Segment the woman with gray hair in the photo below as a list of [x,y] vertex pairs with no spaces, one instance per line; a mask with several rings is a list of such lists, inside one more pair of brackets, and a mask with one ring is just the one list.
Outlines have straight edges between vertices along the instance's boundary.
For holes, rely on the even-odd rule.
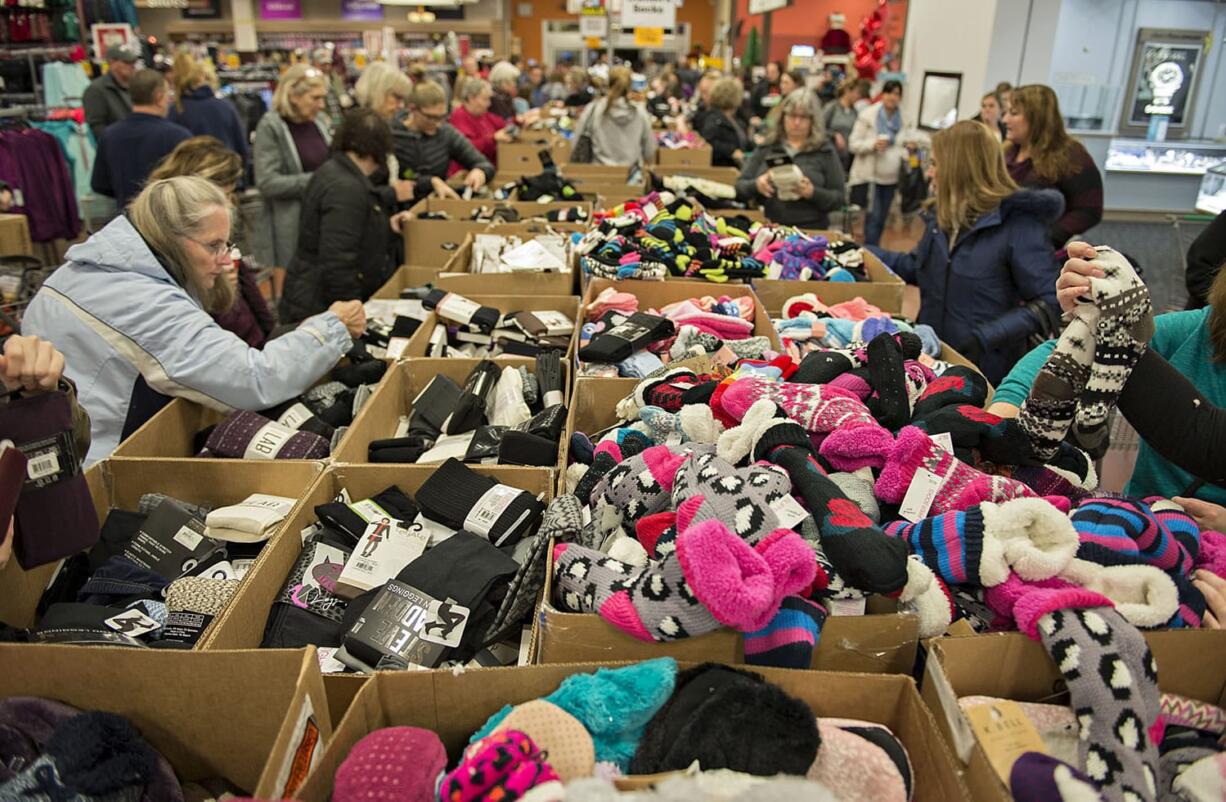
[[262,117],[256,129],[253,148],[254,179],[265,204],[264,235],[257,245],[257,259],[265,265],[288,267],[297,246],[301,200],[312,173],[330,158],[331,125],[324,111],[327,93],[327,78],[316,68],[299,63],[286,71],[279,81],[273,97],[272,109]]
[[365,68],[355,84],[354,89],[356,98],[359,105],[373,110],[386,120],[391,123],[399,111],[404,108],[412,92],[412,84],[407,76],[386,62],[374,62]]
[[[762,202],[767,218],[777,223],[812,229],[825,229],[829,223],[829,212],[840,209],[844,202],[844,173],[836,151],[826,135],[817,98],[810,90],[800,89],[788,94],[771,115],[777,115],[763,145],[755,150],[745,163],[736,184],[738,198]],[[773,168],[768,165],[784,158],[791,163]]]
[[27,308],[22,333],[46,339],[65,355],[67,377],[77,384],[80,401],[91,417],[92,444],[85,462],[91,464],[108,456],[116,446],[174,397],[187,398],[222,412],[266,409],[303,393],[336,364],[366,325],[360,301],[336,302],[328,310],[307,319],[296,329],[256,349],[218,325],[208,313],[225,284],[218,280],[231,257],[229,201],[220,188],[205,178],[184,176],[154,181],[139,194],[127,211],[85,242],[69,248],[66,263],[47,280]]
[[493,94],[490,109],[493,113],[509,121],[514,121],[518,115],[515,105],[515,99],[517,95],[520,70],[508,61],[500,61],[491,68],[489,75],[489,82],[493,90]]
[[[490,110],[493,93],[490,83],[481,79],[469,79],[460,86],[459,104],[451,113],[450,123],[458,131],[484,156],[497,168],[497,143],[510,143],[514,138],[506,131],[509,121]],[[454,174],[462,169],[462,165],[453,161],[448,172]]]

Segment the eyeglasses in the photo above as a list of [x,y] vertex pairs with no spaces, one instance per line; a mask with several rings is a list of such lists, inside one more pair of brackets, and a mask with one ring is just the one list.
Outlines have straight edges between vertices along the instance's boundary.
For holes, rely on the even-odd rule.
[[443,123],[447,118],[447,114],[446,112],[439,114],[429,114],[419,108],[414,111],[427,121],[433,123]]
[[803,120],[808,121],[813,119],[813,117],[807,113],[797,112],[790,112],[784,115],[786,118],[794,120]]
[[238,253],[238,247],[233,243],[223,240],[217,240],[207,243],[190,236],[186,238],[204,248],[215,259],[220,259],[224,257],[241,258],[241,254]]

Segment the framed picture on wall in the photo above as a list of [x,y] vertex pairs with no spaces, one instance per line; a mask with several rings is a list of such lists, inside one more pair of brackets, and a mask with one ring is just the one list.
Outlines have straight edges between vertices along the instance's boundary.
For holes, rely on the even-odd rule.
[[1119,126],[1121,135],[1145,136],[1153,115],[1167,116],[1166,137],[1171,138],[1187,137],[1193,119],[1197,88],[1209,32],[1192,30],[1140,29],[1138,33]]
[[919,119],[919,127],[928,130],[938,130],[951,126],[957,119],[963,73],[933,72],[925,71],[922,84]]

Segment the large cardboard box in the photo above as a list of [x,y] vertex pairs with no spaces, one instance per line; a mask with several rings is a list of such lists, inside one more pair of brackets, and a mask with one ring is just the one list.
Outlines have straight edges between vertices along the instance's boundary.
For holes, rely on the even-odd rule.
[[[576,271],[573,258],[565,272],[471,273],[472,250],[476,234],[469,234],[442,271],[433,281],[434,286],[464,294],[468,293],[522,295],[570,295],[576,291]],[[494,224],[483,233],[511,237],[518,237],[525,242],[543,234],[556,233],[565,236],[572,233],[584,233],[587,229],[587,223],[529,223]]]
[[[94,506],[101,524],[111,508],[136,511],[143,493],[158,492],[187,501],[222,506],[236,504],[256,492],[298,499],[312,486],[323,468],[319,462],[292,462],[262,463],[255,461],[128,459],[112,459],[95,464],[86,474]],[[36,608],[42,593],[54,576],[58,563],[23,572],[13,559],[0,573],[0,619],[12,626],[30,627],[36,623]],[[274,546],[285,531],[284,524],[274,532],[257,562]],[[196,648],[201,648],[211,630],[206,630]],[[250,578],[250,573],[240,582],[239,591]]]
[[33,256],[33,244],[31,239],[27,216],[20,214],[0,214],[0,256]]
[[[592,663],[446,672],[380,673],[364,686],[336,731],[322,759],[296,798],[313,802],[328,802],[337,769],[362,737],[377,729],[390,726],[417,726],[438,732],[453,766],[472,733],[505,704],[520,704],[550,694],[568,676],[620,664]],[[920,699],[912,679],[905,677],[750,668],[809,706],[817,716],[854,718],[886,724],[907,749],[914,774],[914,802],[963,802],[971,799],[957,774],[955,761],[936,733],[935,721]]]
[[[202,649],[211,650],[257,648],[262,641],[271,606],[303,548],[299,533],[318,520],[313,508],[332,501],[345,489],[354,500],[370,497],[395,484],[412,498],[438,466],[372,465],[334,464],[317,477],[316,481],[300,495],[299,503],[283,525],[284,536],[274,539],[263,551],[229,606],[213,623],[202,639]],[[473,470],[505,484],[540,494],[547,501],[553,498],[552,470],[544,468],[474,466]]]
[[656,161],[658,165],[669,166],[692,167],[711,167],[714,150],[706,144],[693,148],[658,148]]
[[[411,414],[413,401],[436,375],[446,375],[462,387],[467,376],[482,360],[462,358],[421,358],[406,360],[392,367],[386,380],[368,402],[350,428],[343,443],[332,456],[336,462],[361,464],[368,463],[369,445],[372,441],[392,437],[400,417]],[[535,360],[522,357],[506,357],[499,366],[524,367],[531,373],[535,373]],[[563,359],[562,367],[564,404],[570,402],[569,364]]]
[[56,700],[86,711],[106,711],[127,717],[151,746],[167,759],[181,783],[220,777],[260,798],[277,799],[294,794],[312,766],[318,762],[334,732],[314,650],[271,650],[205,654],[166,650],[0,644],[0,665],[12,669],[0,672],[0,698],[30,696]]
[[[797,281],[772,279],[756,279],[751,282],[772,314],[778,314],[787,298],[807,292],[812,292],[825,304],[830,305],[862,297],[869,303],[890,314],[901,314],[904,282],[888,268],[877,256],[867,249],[860,249],[869,281],[862,282]],[[831,231],[818,231],[817,233],[832,239],[848,239],[849,235]]]
[[524,134],[517,143],[498,143],[496,164],[499,175],[509,176],[511,181],[521,176],[532,176],[540,174],[544,169],[539,156],[541,150],[548,150],[553,161],[557,165],[565,164],[569,160],[571,148],[566,140],[551,136],[541,142],[537,131],[536,141],[529,141]]
[[[984,695],[1014,700],[1057,704],[1067,702],[1067,685],[1041,643],[1018,633],[992,634],[941,638],[928,642],[928,659],[923,680],[923,699],[934,714],[942,734],[964,765],[964,778],[976,802],[1010,802],[1011,794],[996,774],[957,704],[961,696]],[[1226,707],[1226,630],[1167,630],[1143,632],[1157,663],[1160,690]]]
[[734,167],[718,167],[712,166],[669,164],[661,161],[658,165],[651,167],[651,173],[660,178],[681,175],[707,179],[734,186],[740,172]]
[[[411,210],[412,218],[402,224],[406,264],[441,268],[446,265],[469,233],[483,232],[488,226],[489,221],[474,221],[470,219],[473,212],[483,207],[514,209],[523,221],[555,209],[566,209],[581,206],[591,212],[591,201],[553,202],[549,203],[494,201],[489,199],[468,201],[433,198],[428,198],[414,205]],[[447,212],[452,218],[447,220],[423,220],[416,217],[427,212]]]

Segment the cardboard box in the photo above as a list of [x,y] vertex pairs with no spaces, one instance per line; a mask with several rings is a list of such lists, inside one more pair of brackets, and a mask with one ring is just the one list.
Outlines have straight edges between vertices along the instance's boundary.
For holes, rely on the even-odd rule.
[[[333,501],[342,489],[348,490],[352,499],[367,498],[394,484],[412,497],[438,466],[370,465],[334,464],[317,477],[316,481],[300,495],[299,503],[283,525],[284,536],[271,541],[249,573],[228,607],[213,623],[202,639],[202,648],[210,651],[259,647],[271,607],[301,551],[302,543],[298,533],[318,520],[314,512],[316,506]],[[546,501],[553,499],[552,470],[545,468],[485,466],[474,465],[473,470],[505,484],[543,495]]]
[[[807,292],[813,292],[824,304],[831,305],[861,297],[884,312],[896,315],[902,312],[904,282],[888,268],[877,256],[867,249],[861,249],[868,282],[799,281],[772,279],[756,279],[751,282],[763,300],[771,314],[779,314],[785,301],[789,298]],[[831,231],[814,232],[832,239],[846,239],[848,235]]]
[[272,650],[205,654],[168,650],[0,644],[0,664],[21,669],[0,672],[0,698],[27,696],[55,699],[84,710],[102,710],[127,717],[150,745],[167,759],[181,782],[197,782],[219,776],[260,798],[277,799],[294,794],[309,769],[319,761],[333,732],[314,650]]
[[[12,557],[0,570],[0,622],[16,628],[30,628],[37,623],[37,607],[44,590],[48,587],[58,570],[60,563],[56,562],[32,568],[28,571],[21,568],[16,557]],[[111,506],[109,490],[104,472],[106,462],[98,462],[83,473],[100,523]]]
[[[257,461],[206,460],[112,459],[95,464],[85,473],[100,525],[112,507],[136,512],[143,493],[158,492],[192,502],[224,506],[238,503],[253,493],[264,493],[298,499],[312,486],[322,470],[321,463],[285,461],[264,464]],[[11,626],[30,627],[36,624],[36,610],[40,597],[58,569],[58,563],[39,567],[25,573],[13,558],[0,573],[0,619]],[[285,530],[283,524],[269,539],[265,552],[272,548]],[[201,648],[210,630],[206,630],[196,648]],[[239,591],[250,579],[250,573],[240,582]]]
[[714,150],[709,146],[703,145],[695,148],[680,148],[676,149],[662,147],[657,149],[657,164],[667,166],[696,167],[711,167]]
[[558,165],[566,164],[570,157],[570,144],[563,139],[550,137],[545,141],[528,141],[522,135],[519,142],[507,143],[498,143],[496,165],[499,174],[509,175],[513,181],[521,176],[531,176],[540,174],[544,168],[538,155],[543,148],[549,150],[554,163]]
[[[407,360],[391,367],[389,374],[352,424],[342,444],[332,456],[336,462],[360,464],[368,463],[369,445],[372,441],[392,437],[400,417],[410,415],[413,401],[436,375],[446,375],[462,387],[467,376],[482,360],[463,358],[421,358]],[[530,372],[535,373],[535,360],[522,357],[506,357],[499,366],[526,367]],[[569,403],[569,366],[564,358],[562,365],[564,403]]]
[[[977,802],[1008,802],[1012,796],[992,768],[983,749],[978,744],[956,701],[963,696],[984,695],[1014,700],[1059,703],[1067,701],[1065,682],[1041,643],[1018,633],[998,633],[959,637],[945,637],[928,642],[929,654],[923,682],[923,699],[934,714],[942,734],[964,765],[965,781]],[[1160,690],[1226,707],[1226,630],[1166,630],[1143,632],[1157,663]]]
[[[476,303],[496,308],[505,313],[516,311],[558,310],[576,320],[576,332],[578,325],[578,313],[579,301],[577,297],[568,295],[537,295],[490,295],[461,293],[464,297]],[[415,334],[404,354],[405,357],[424,357],[429,343],[429,333],[439,319],[432,313],[422,325],[427,331],[425,338],[420,338]],[[572,355],[577,337],[572,333],[571,342],[564,355],[568,358]]]
[[33,245],[30,235],[27,216],[20,214],[0,214],[0,256],[33,256]]
[[680,175],[702,178],[733,186],[739,176],[739,170],[733,167],[718,167],[712,166],[670,164],[662,162],[658,165],[651,167],[651,173],[657,177],[662,178]]
[[[569,295],[575,293],[576,273],[573,259],[567,272],[551,272],[489,273],[475,274],[471,272],[472,250],[476,234],[469,234],[442,271],[433,281],[434,286],[463,294],[472,293],[517,295]],[[491,225],[484,233],[519,237],[524,242],[551,231],[564,235],[575,232],[582,233],[587,231],[587,223],[515,223]]]
[[566,429],[559,452],[558,465],[558,495],[566,492],[565,472],[569,464],[570,436],[575,432],[582,432],[590,436],[618,422],[619,418],[614,409],[618,402],[633,392],[639,380],[631,378],[578,377],[574,382]]
[[481,208],[509,207],[517,211],[522,220],[544,214],[551,209],[566,209],[584,205],[590,213],[592,207],[590,201],[549,203],[494,201],[490,199],[464,201],[429,198],[418,203],[410,210],[415,217],[426,212],[445,212],[451,215],[450,220],[431,220],[409,219],[401,226],[405,242],[405,264],[443,268],[470,233],[484,232],[490,221],[474,221],[470,219],[473,212]]
[[[337,769],[360,739],[376,729],[391,726],[417,726],[438,732],[453,766],[472,733],[505,704],[519,704],[550,694],[567,676],[625,664],[584,664],[472,670],[453,674],[445,671],[380,673],[364,686],[336,730],[328,749],[296,798],[312,802],[328,802]],[[971,798],[957,775],[955,760],[936,734],[936,724],[920,699],[913,681],[908,677],[779,670],[750,667],[768,681],[808,704],[817,716],[857,718],[886,724],[906,747],[914,772],[914,802],[962,802]]]

